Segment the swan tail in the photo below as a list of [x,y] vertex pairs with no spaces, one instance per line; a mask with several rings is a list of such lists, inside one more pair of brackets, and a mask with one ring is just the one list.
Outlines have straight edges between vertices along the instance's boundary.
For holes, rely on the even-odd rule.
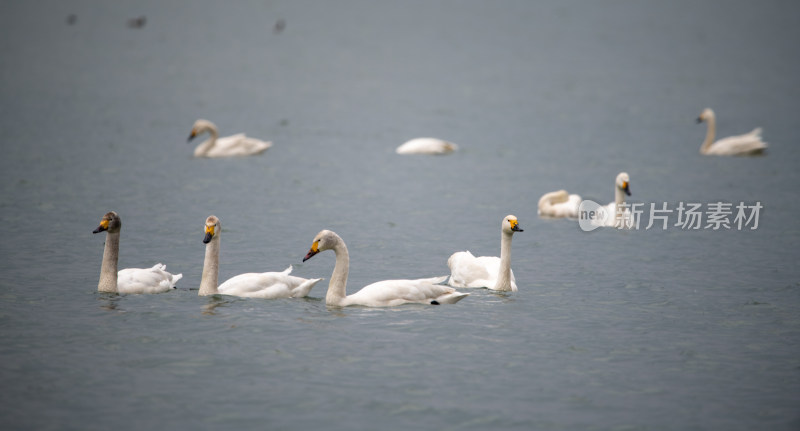
[[285,275],[289,275],[292,271],[293,270],[293,266],[291,265],[289,265],[289,267],[283,271],[281,273]]
[[453,290],[434,299],[431,302],[432,305],[449,304],[454,304],[469,295],[468,293],[459,292],[453,289]]
[[294,289],[294,293],[291,297],[304,297],[308,295],[313,287],[320,281],[324,279],[318,278],[316,279],[306,279],[301,285]]

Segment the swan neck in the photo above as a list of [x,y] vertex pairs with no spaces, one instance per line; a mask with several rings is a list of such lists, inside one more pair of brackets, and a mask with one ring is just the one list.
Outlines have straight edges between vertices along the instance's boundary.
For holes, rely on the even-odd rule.
[[326,305],[341,305],[346,297],[346,285],[349,272],[349,253],[344,242],[340,241],[333,249],[336,256],[336,262],[329,284],[328,290],[326,296]]
[[716,129],[715,120],[715,116],[709,116],[707,120],[708,125],[707,132],[705,139],[701,147],[701,153],[707,153],[711,146],[714,140],[715,136],[715,127]]
[[120,232],[107,232],[101,269],[100,277],[98,285],[98,291],[114,293],[118,292],[117,285],[118,262],[119,244]]
[[218,236],[216,237],[206,245],[205,256],[201,281],[198,295],[202,296],[213,295],[218,293],[219,254],[220,241]]
[[500,266],[497,280],[495,285],[494,290],[505,291],[512,291],[511,282],[511,247],[513,234],[503,231],[501,236]]

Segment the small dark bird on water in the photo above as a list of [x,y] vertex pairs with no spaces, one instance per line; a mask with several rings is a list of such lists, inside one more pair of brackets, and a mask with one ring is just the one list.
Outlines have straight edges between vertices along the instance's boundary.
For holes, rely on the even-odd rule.
[[136,18],[129,19],[127,22],[127,26],[130,28],[142,28],[145,26],[146,22],[146,17],[143,15]]

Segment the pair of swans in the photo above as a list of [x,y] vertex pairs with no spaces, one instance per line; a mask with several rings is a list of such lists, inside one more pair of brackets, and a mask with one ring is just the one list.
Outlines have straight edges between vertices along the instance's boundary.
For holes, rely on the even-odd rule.
[[182,279],[182,274],[172,274],[166,271],[166,266],[159,263],[150,268],[128,268],[118,271],[119,242],[122,222],[118,214],[112,211],[104,215],[99,225],[92,233],[106,232],[106,238],[98,288],[100,292],[128,294],[146,294],[163,293],[174,289],[178,280]]
[[716,126],[715,115],[711,108],[706,108],[697,119],[697,123],[708,122],[708,127],[706,137],[701,146],[700,153],[706,155],[719,155],[742,156],[759,155],[764,153],[768,145],[761,140],[762,128],[757,128],[746,134],[724,138],[714,142]]
[[265,151],[272,146],[272,142],[267,142],[248,137],[243,133],[220,138],[216,127],[212,122],[202,119],[198,119],[193,126],[187,141],[190,141],[199,135],[207,132],[210,136],[209,139],[197,146],[194,151],[194,156],[212,158],[249,156],[259,154]]
[[[324,230],[317,235],[309,252],[302,261],[307,260],[320,251],[331,249],[336,253],[336,263],[326,297],[326,304],[333,306],[361,305],[371,307],[386,307],[410,303],[437,304],[454,303],[467,295],[457,292],[452,288],[437,284],[443,282],[445,277],[413,280],[388,280],[371,284],[352,295],[346,295],[346,284],[349,271],[349,255],[344,241],[332,231]],[[269,299],[307,296],[313,286],[322,279],[306,279],[289,275],[292,266],[282,272],[251,273],[238,275],[217,286],[219,265],[220,229],[221,225],[219,219],[212,215],[206,219],[204,242],[207,246],[199,295],[222,294],[245,297],[255,297]]]
[[459,148],[456,144],[436,138],[417,138],[408,141],[396,148],[396,154],[414,154],[437,155],[447,154],[455,151]]
[[[582,200],[580,196],[576,194],[569,194],[564,190],[560,190],[553,192],[547,193],[540,198],[538,205],[538,212],[540,216],[559,218],[577,218],[579,215],[579,210]],[[630,180],[629,176],[626,172],[622,172],[617,175],[614,185],[615,201],[602,207],[607,214],[612,216],[599,221],[603,226],[617,226],[618,221],[617,216],[625,218],[630,211],[620,212],[620,209],[625,202],[625,195],[630,196]]]

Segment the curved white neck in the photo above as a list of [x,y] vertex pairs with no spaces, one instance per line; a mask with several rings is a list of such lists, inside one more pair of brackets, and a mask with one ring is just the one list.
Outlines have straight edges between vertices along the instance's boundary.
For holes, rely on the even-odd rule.
[[714,141],[715,135],[715,117],[710,115],[707,119],[708,127],[706,137],[701,147],[700,152],[705,154],[707,153]]
[[197,157],[201,157],[206,155],[215,145],[218,138],[218,134],[217,130],[213,129],[207,129],[210,136],[210,138],[201,144],[195,149],[194,154]]
[[622,205],[625,204],[625,193],[615,182],[615,199],[614,214],[613,214],[615,222],[615,226],[617,226],[622,218]]
[[206,246],[205,256],[201,281],[198,295],[203,296],[218,294],[219,253],[220,241],[219,236],[215,236]]
[[99,281],[98,286],[98,291],[103,292],[115,293],[118,292],[117,285],[118,261],[120,232],[107,232]]
[[500,264],[497,281],[494,287],[494,290],[505,291],[512,291],[510,273],[511,275],[511,255],[512,233],[508,233],[502,230],[501,235],[501,241]]
[[326,297],[326,305],[341,305],[346,297],[346,285],[349,272],[349,253],[346,246],[343,241],[339,241],[333,249],[336,256],[336,263],[330,280]]

